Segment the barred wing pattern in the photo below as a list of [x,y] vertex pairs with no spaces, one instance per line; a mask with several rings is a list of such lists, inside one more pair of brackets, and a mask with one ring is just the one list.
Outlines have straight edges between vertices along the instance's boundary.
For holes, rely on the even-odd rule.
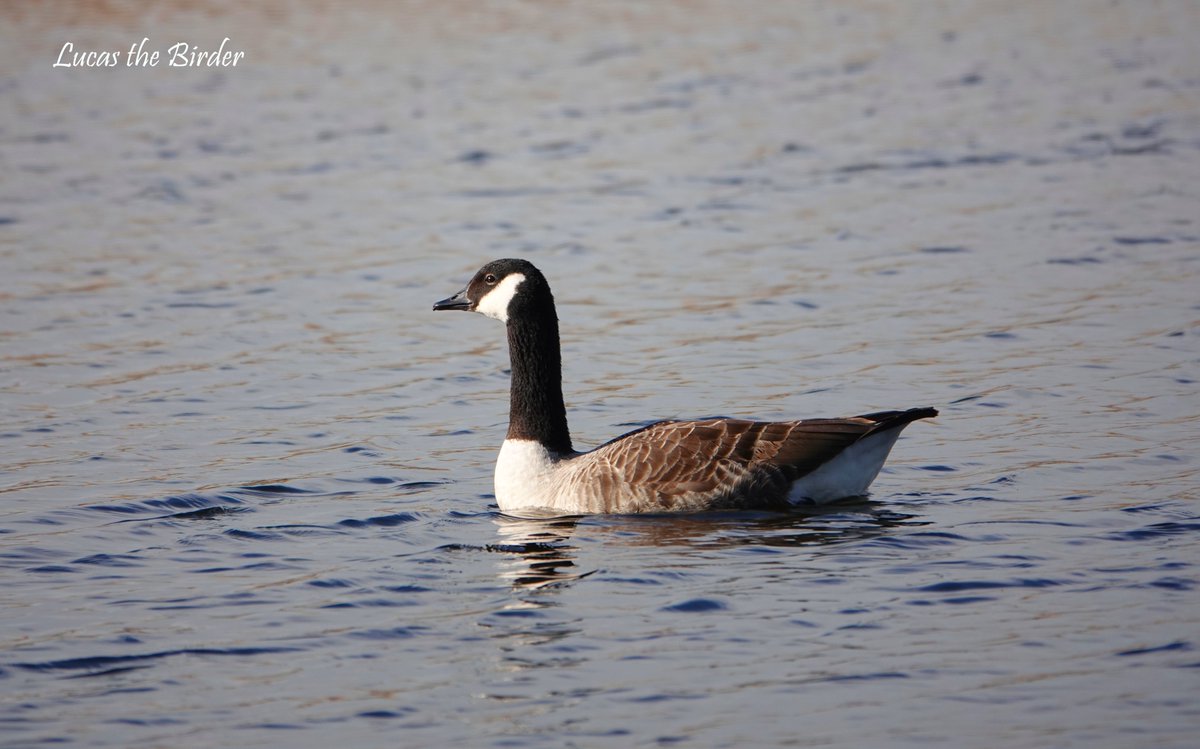
[[627,434],[566,462],[560,495],[585,513],[669,512],[729,508],[781,508],[787,506],[787,494],[792,482],[823,465],[854,443],[873,432],[899,427],[924,415],[914,412],[886,412],[851,418],[772,422],[725,419],[659,422]]

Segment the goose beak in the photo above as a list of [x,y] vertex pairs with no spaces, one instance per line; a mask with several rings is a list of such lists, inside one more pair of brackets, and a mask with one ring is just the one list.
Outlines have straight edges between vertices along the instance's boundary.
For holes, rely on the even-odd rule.
[[467,295],[467,288],[465,288],[454,295],[445,299],[436,302],[433,306],[433,311],[444,310],[470,310],[470,301]]

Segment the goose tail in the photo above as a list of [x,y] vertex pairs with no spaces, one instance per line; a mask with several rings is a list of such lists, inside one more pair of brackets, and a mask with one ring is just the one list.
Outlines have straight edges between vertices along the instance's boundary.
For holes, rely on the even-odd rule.
[[937,409],[921,407],[898,411],[886,411],[863,415],[857,418],[875,422],[863,435],[833,458],[793,483],[788,495],[790,502],[810,502],[819,504],[850,496],[865,496],[868,488],[877,476],[904,427],[913,421],[937,416]]
[[914,421],[922,419],[936,417],[939,412],[933,407],[917,407],[904,410],[883,411],[860,415],[858,418],[866,419],[875,422],[874,426],[864,434],[864,437],[894,429],[901,428]]

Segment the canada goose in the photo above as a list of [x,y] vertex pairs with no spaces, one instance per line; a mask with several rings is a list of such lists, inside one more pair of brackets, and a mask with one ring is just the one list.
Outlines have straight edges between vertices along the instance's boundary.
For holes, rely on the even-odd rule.
[[770,422],[729,419],[658,422],[618,437],[590,451],[579,453],[572,448],[561,386],[561,359],[558,323],[553,296],[544,275],[526,259],[498,259],[483,266],[462,291],[433,305],[434,310],[471,310],[506,323],[511,362],[510,425],[497,460],[494,483],[496,500],[502,512],[513,515],[569,515],[745,509],[781,509],[794,502],[823,502],[864,494],[880,469],[903,428],[912,421],[938,415],[932,407],[880,412],[849,418]]

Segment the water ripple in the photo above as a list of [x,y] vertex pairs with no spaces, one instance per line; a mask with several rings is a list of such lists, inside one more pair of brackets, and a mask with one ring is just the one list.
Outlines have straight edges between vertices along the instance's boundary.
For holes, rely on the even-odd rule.
[[82,671],[86,673],[71,674],[75,677],[89,677],[106,675],[135,668],[140,668],[153,662],[178,656],[226,656],[243,657],[259,655],[297,652],[299,648],[285,647],[245,647],[241,648],[187,648],[142,654],[119,656],[92,656],[31,663],[16,662],[8,665],[13,668],[43,673]]

